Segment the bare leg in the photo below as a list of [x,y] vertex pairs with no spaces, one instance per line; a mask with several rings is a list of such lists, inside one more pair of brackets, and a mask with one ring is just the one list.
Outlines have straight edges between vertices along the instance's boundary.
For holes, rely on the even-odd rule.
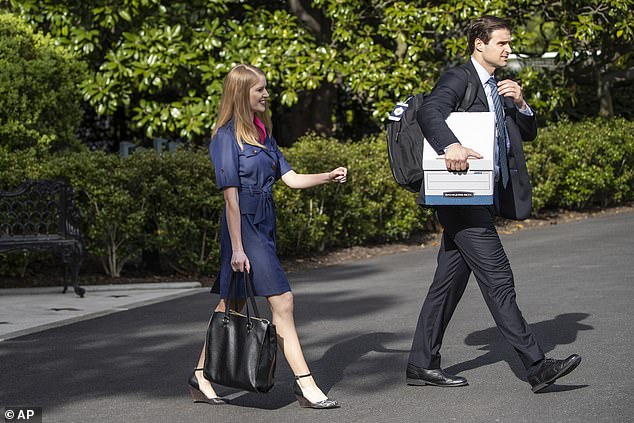
[[[302,352],[295,326],[293,312],[294,308],[293,295],[290,291],[283,294],[267,297],[272,313],[273,319],[273,323],[276,327],[278,340],[278,344],[282,350],[292,370],[295,375],[304,375],[310,373],[309,369]],[[312,377],[305,377],[297,381],[306,399],[314,403],[328,399],[318,387]]]

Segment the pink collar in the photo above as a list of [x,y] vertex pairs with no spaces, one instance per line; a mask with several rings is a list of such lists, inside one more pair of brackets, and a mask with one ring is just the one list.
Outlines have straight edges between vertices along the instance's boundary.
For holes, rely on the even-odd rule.
[[257,116],[258,115],[254,115],[254,119],[253,121],[255,125],[259,135],[259,140],[263,145],[266,139],[266,129],[264,125],[261,121]]

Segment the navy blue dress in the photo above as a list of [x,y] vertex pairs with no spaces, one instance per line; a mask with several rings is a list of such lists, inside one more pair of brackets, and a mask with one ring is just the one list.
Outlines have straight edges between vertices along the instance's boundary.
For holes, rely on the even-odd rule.
[[[241,222],[242,245],[251,265],[252,280],[256,296],[270,296],[290,291],[290,286],[276,253],[276,218],[275,207],[272,196],[272,185],[291,169],[272,137],[266,136],[263,148],[244,143],[242,151],[236,140],[233,124],[229,122],[218,130],[210,144],[210,154],[215,170],[217,184],[220,190],[229,187],[238,187]],[[232,247],[224,208],[222,217],[220,248],[221,265],[219,274],[212,291],[220,294],[220,298],[226,298],[229,284],[233,273],[231,267]],[[239,298],[246,296],[242,287],[238,293]]]

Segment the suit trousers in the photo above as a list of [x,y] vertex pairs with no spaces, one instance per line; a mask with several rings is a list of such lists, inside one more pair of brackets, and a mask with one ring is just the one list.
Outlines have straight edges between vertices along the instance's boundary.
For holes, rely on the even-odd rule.
[[517,352],[526,369],[540,361],[545,357],[532,331],[523,317],[517,305],[513,274],[507,257],[495,227],[495,214],[492,206],[438,206],[437,216],[444,229],[434,278],[422,307],[417,325],[409,358],[409,363],[425,369],[440,369],[441,354],[440,350],[444,333],[458,303],[463,295],[471,272],[473,272],[485,301],[501,333]]

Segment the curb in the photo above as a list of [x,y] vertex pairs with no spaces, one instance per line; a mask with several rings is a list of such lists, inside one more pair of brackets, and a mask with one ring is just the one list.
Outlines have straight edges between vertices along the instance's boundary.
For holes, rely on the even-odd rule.
[[[127,284],[92,285],[82,285],[86,290],[86,294],[92,292],[115,291],[140,290],[180,289],[185,289],[202,288],[201,282],[166,282],[164,283],[149,283]],[[62,287],[58,286],[52,287],[13,288],[0,289],[0,296],[5,295],[21,295],[62,293]],[[69,285],[68,293],[73,294],[72,286]]]

